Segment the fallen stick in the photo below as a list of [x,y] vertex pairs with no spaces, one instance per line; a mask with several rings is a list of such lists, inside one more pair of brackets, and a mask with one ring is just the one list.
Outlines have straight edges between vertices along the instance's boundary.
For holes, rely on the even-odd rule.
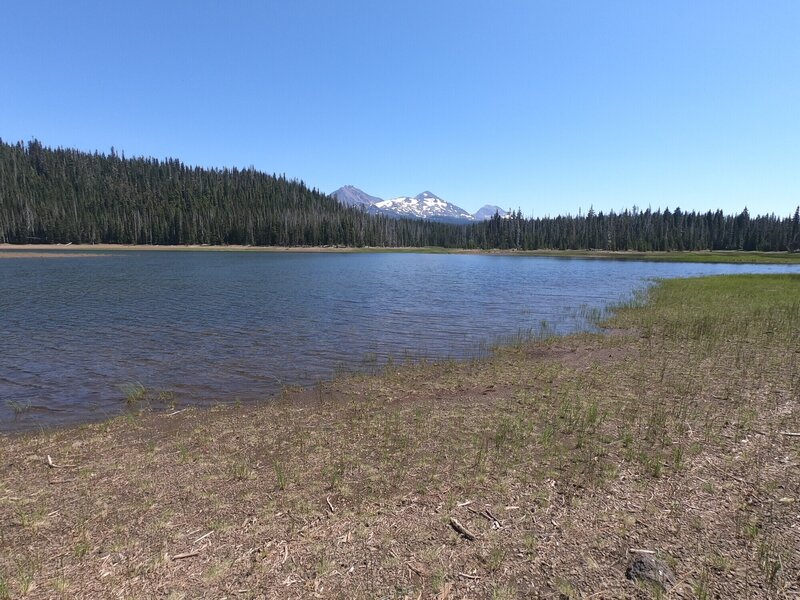
[[333,506],[329,497],[326,497],[326,501],[330,510],[331,514],[335,512],[334,506]]
[[50,468],[70,468],[75,466],[76,465],[68,464],[64,464],[58,465],[54,463],[50,455],[47,455],[46,459],[47,465]]
[[500,528],[501,526],[499,522],[489,510],[487,509],[483,511],[479,512],[471,508],[467,507],[467,510],[476,515],[483,517],[491,523],[493,528]]
[[474,541],[477,537],[471,532],[454,517],[450,516],[450,525],[460,534],[470,541]]
[[640,549],[632,548],[628,550],[629,553],[650,554],[656,555],[656,551],[644,549]]
[[495,528],[499,528],[501,527],[501,523],[500,522],[493,514],[489,509],[485,509],[484,514],[484,515],[489,517],[490,520]]
[[214,533],[214,531],[212,530],[198,538],[193,542],[193,546],[194,545],[206,538]]
[[194,552],[190,552],[179,554],[172,556],[172,560],[178,560],[193,557],[198,555],[200,553],[197,551],[192,551]]
[[479,576],[475,575],[468,574],[466,573],[460,572],[457,574],[461,577],[472,580],[476,580],[480,578]]
[[800,437],[800,432],[780,432],[781,435],[792,437]]

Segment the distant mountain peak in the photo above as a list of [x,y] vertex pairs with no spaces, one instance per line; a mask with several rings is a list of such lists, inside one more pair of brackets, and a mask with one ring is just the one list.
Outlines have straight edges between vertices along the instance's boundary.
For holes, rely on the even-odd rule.
[[506,218],[510,213],[498,206],[487,204],[482,207],[476,212],[473,215],[476,221],[484,221],[493,218],[496,213],[502,218]]
[[403,196],[384,200],[370,195],[356,187],[351,185],[345,185],[331,194],[341,203],[348,206],[360,206],[374,214],[380,214],[395,217],[411,218],[456,223],[465,223],[491,218],[498,209],[501,215],[506,213],[498,207],[491,207],[491,212],[485,217],[477,217],[469,213],[460,207],[441,198],[429,190],[425,190],[413,197]]
[[377,208],[397,216],[415,218],[445,222],[468,222],[473,220],[473,216],[461,208],[440,198],[430,192],[426,191],[414,197],[408,197],[404,196],[383,201],[375,205]]
[[383,199],[375,197],[368,194],[362,190],[352,185],[345,185],[335,191],[330,195],[337,199],[340,203],[346,206],[363,206],[368,207],[374,205]]

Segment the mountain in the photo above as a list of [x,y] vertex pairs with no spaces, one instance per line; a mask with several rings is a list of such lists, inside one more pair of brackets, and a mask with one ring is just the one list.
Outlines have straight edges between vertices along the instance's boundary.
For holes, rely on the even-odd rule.
[[429,191],[425,191],[413,197],[400,197],[379,202],[374,205],[383,212],[394,214],[401,217],[416,218],[440,222],[470,222],[474,220],[472,215],[459,207],[442,199]]
[[346,185],[334,191],[331,195],[343,205],[360,207],[372,214],[381,214],[394,217],[420,219],[438,222],[459,224],[486,221],[498,214],[503,218],[507,218],[510,213],[495,205],[485,205],[473,214],[452,203],[446,201],[429,191],[423,192],[413,197],[403,196],[385,200],[368,194],[362,190],[351,185]]
[[509,213],[498,206],[487,204],[480,208],[473,216],[476,221],[483,221],[491,219],[496,213],[502,218],[506,218]]
[[460,207],[444,200],[427,190],[413,197],[403,196],[385,200],[372,196],[361,190],[351,185],[346,185],[330,194],[345,206],[358,206],[373,214],[380,214],[400,218],[408,218],[447,223],[466,223],[475,221],[475,217]]
[[352,185],[345,185],[330,194],[337,199],[342,204],[346,206],[371,206],[381,201],[382,199],[368,194]]

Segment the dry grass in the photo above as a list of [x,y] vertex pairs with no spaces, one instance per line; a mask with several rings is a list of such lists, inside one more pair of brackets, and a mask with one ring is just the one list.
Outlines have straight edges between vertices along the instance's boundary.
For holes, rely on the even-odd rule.
[[[482,361],[395,367],[376,377],[352,376],[258,406],[185,411],[171,416],[146,411],[106,423],[4,439],[0,453],[0,598],[164,597],[169,598],[437,598],[796,597],[800,593],[799,440],[779,433],[798,430],[800,389],[800,278],[757,276],[668,281],[655,290],[647,305],[622,308],[610,324],[616,335],[583,335],[509,347]],[[673,590],[652,590],[624,579],[630,549],[651,549],[671,565],[679,580]],[[470,542],[451,528],[452,516],[477,536]]]

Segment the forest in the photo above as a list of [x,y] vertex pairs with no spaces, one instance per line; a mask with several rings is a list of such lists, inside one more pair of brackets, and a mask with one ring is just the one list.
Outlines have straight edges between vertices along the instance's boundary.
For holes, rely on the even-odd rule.
[[216,245],[292,246],[415,247],[433,246],[475,249],[582,249],[651,251],[706,250],[800,251],[800,206],[790,216],[750,215],[746,208],[738,215],[727,215],[718,210],[702,213],[673,210],[628,210],[548,217],[524,217],[519,209],[508,217],[461,225],[371,215],[359,209],[344,207],[334,199],[300,181],[249,169],[191,167],[174,158],[126,157],[112,149],[109,154],[43,146],[39,141],[11,143],[0,140],[0,244],[102,243],[169,245],[203,244]]

